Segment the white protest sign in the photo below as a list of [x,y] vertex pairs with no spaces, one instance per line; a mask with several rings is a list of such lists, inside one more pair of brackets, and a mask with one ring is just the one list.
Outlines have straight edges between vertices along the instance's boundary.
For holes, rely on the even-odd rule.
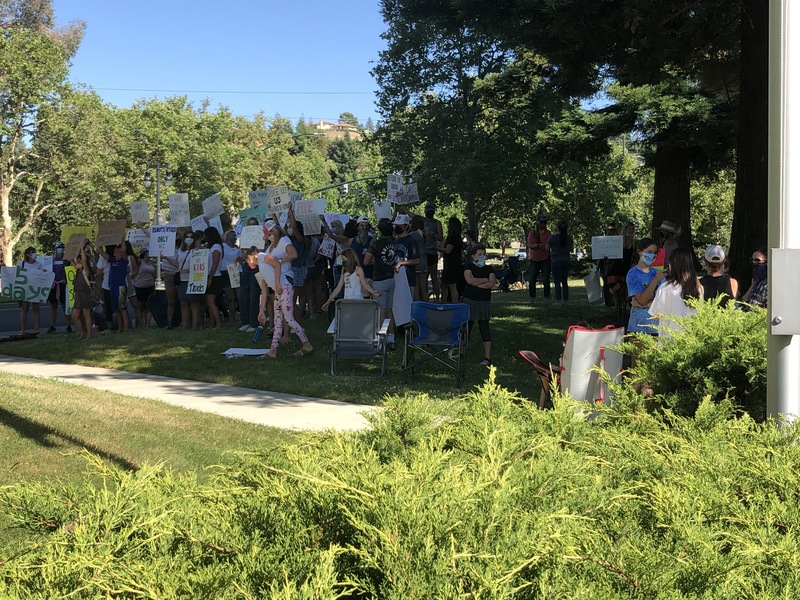
[[217,193],[202,201],[203,211],[203,215],[209,219],[222,215],[225,211],[218,193]]
[[209,220],[209,226],[214,227],[220,234],[220,235],[224,234],[221,221],[219,216],[217,216],[210,219]]
[[392,202],[396,202],[396,198],[397,192],[401,190],[402,186],[402,175],[395,173],[388,175],[387,180],[387,201]]
[[592,236],[592,247],[591,252],[592,256],[592,260],[597,260],[605,258],[614,259],[622,258],[623,254],[623,236]]
[[290,198],[290,202],[291,202],[293,206],[296,202],[303,200],[303,196],[302,192],[294,191],[290,190],[289,193]]
[[339,221],[344,227],[350,220],[349,214],[325,213],[325,220],[329,227],[332,227],[332,223],[335,221]]
[[276,285],[275,279],[276,277],[276,273],[274,267],[264,262],[264,254],[260,253],[258,257],[258,263],[259,273],[267,285],[274,290]]
[[402,202],[399,200],[396,202],[404,204],[414,204],[419,202],[419,196],[417,187],[417,183],[410,183],[402,187]]
[[43,266],[46,271],[54,271],[53,266],[53,257],[48,255],[37,258],[38,262]]
[[229,277],[230,283],[230,288],[240,288],[240,275],[239,266],[236,264],[230,264],[226,266]]
[[254,246],[261,250],[263,250],[265,246],[265,242],[263,238],[264,231],[261,225],[252,225],[250,226],[245,226],[242,228],[239,245],[243,249],[249,248]]
[[269,208],[270,212],[277,213],[287,208],[290,201],[290,196],[288,187],[284,185],[285,186],[268,186],[267,191],[269,202]]
[[201,215],[191,219],[191,223],[190,225],[193,231],[204,231],[208,227],[208,223],[206,219],[203,215]]
[[336,246],[334,240],[330,238],[327,234],[325,234],[319,248],[318,253],[319,254],[328,258],[333,258],[334,253]]
[[295,202],[294,207],[295,220],[303,224],[303,230],[305,235],[313,235],[321,233],[321,224],[319,216],[324,214],[327,202],[325,199],[308,199]]
[[144,201],[131,202],[130,208],[131,214],[131,223],[146,223],[150,221],[149,206],[148,202]]
[[10,267],[2,266],[0,273],[0,279],[2,283],[2,296],[14,300],[38,303],[43,303],[47,301],[54,279],[55,275],[52,271],[28,270],[16,266]]
[[191,221],[189,203],[189,197],[187,193],[178,193],[169,195],[169,202],[170,224],[179,227],[185,227],[190,225]]
[[248,193],[249,200],[251,208],[265,207],[266,208],[269,203],[269,198],[266,190],[256,190]]
[[150,239],[150,235],[145,231],[141,229],[132,229],[128,231],[126,240],[130,242],[134,249],[149,249]]
[[383,202],[378,201],[374,203],[376,217],[378,221],[384,218],[388,219],[392,219],[392,212],[391,203],[387,201]]
[[148,247],[150,256],[155,257],[163,256],[168,257],[175,256],[175,246],[177,226],[155,226],[151,228],[150,242]]
[[209,265],[208,260],[209,249],[194,249],[190,251],[189,266],[189,279],[187,289],[187,294],[205,294],[207,285]]

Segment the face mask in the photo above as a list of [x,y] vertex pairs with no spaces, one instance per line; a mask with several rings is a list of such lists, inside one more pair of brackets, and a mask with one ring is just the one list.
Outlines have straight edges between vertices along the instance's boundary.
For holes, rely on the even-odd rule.
[[656,257],[656,253],[650,253],[646,252],[642,254],[642,261],[645,265],[649,267],[654,261]]
[[357,233],[358,239],[362,244],[366,242],[369,238],[369,231],[364,229],[359,229]]
[[229,236],[227,239],[227,243],[232,246],[235,245],[236,239],[234,236]]
[[64,254],[64,249],[62,248],[57,248],[56,251],[56,255],[59,256],[63,256]]
[[404,227],[402,226],[396,226],[394,229],[394,233],[398,235],[402,235],[404,231]]
[[289,227],[287,227],[286,230],[286,235],[288,236],[292,236],[293,234],[293,228]]
[[188,237],[184,239],[184,243],[188,246],[190,246],[193,244],[194,240],[193,238],[188,238]]
[[486,261],[486,257],[487,256],[483,255],[474,259],[474,264],[480,267],[486,266],[485,265]]
[[342,235],[343,231],[343,227],[341,224],[337,223],[335,224],[334,224],[332,228],[333,232],[337,235]]
[[759,281],[765,278],[767,273],[767,264],[765,263],[753,264],[753,278],[758,281]]
[[38,254],[36,253],[31,253],[30,256],[31,260],[35,261],[38,257]]

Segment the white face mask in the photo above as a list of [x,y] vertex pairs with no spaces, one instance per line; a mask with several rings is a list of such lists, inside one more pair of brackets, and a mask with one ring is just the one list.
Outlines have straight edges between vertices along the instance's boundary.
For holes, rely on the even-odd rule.
[[38,254],[36,253],[32,253],[30,254],[30,258],[32,261],[36,261],[38,257]]
[[186,238],[185,237],[184,242],[187,246],[191,246],[194,242],[194,238]]

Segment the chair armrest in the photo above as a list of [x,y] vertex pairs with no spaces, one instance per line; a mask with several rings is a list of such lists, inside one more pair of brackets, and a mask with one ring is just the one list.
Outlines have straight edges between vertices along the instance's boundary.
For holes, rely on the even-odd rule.
[[331,335],[335,333],[336,322],[336,318],[334,317],[331,322],[327,330],[327,334],[331,334]]
[[389,319],[385,319],[382,324],[378,332],[379,337],[380,336],[384,336],[388,334],[388,330],[391,320]]

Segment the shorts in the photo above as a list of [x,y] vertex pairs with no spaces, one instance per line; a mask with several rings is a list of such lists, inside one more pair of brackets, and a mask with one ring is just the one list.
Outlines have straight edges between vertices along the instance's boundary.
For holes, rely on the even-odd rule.
[[196,295],[191,293],[191,295],[187,293],[188,287],[188,281],[180,281],[178,288],[178,296],[180,301],[191,301]]
[[385,310],[391,310],[393,303],[393,299],[395,286],[395,282],[394,278],[378,281],[374,281],[372,285],[373,289],[382,292],[380,296],[375,298],[378,302],[381,308]]
[[136,299],[141,305],[147,302],[147,301],[154,292],[155,290],[155,286],[144,287],[140,287],[134,286]]
[[66,299],[66,282],[56,282],[51,289],[48,296],[48,303],[52,305],[56,305],[60,304],[65,307]]
[[657,335],[658,331],[658,320],[651,316],[647,308],[640,308],[632,307],[630,311],[629,323],[628,324],[627,333],[645,333],[653,335]]
[[304,266],[298,267],[292,266],[293,276],[293,285],[295,288],[302,287],[305,283],[308,273],[308,269]]
[[224,286],[223,277],[220,275],[212,277],[210,282],[206,289],[205,295],[209,295],[216,296],[224,292]]

